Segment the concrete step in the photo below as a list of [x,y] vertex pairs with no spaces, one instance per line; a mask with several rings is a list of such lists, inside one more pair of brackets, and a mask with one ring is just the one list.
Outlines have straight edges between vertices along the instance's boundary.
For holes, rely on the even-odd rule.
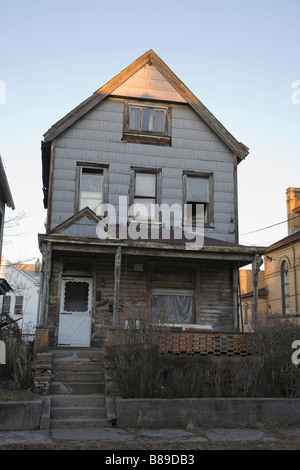
[[51,407],[71,407],[73,408],[86,406],[87,407],[105,407],[105,396],[102,394],[78,394],[80,395],[73,394],[67,395],[62,394],[58,395],[51,395]]
[[56,371],[83,371],[87,372],[87,371],[104,373],[104,366],[103,361],[88,361],[90,360],[84,361],[79,360],[75,361],[73,360],[59,359],[61,360],[54,359],[52,362],[52,368]]
[[85,407],[78,407],[74,408],[70,407],[51,407],[50,419],[77,419],[81,418],[84,419],[97,418],[106,419],[106,412],[105,408],[101,407],[89,407],[83,406]]
[[101,394],[105,392],[105,386],[104,382],[58,382],[52,381],[50,388],[50,393],[53,394],[97,394]]
[[100,382],[104,380],[104,376],[103,373],[99,372],[89,371],[75,371],[77,370],[70,371],[66,371],[62,370],[57,372],[54,370],[52,374],[53,378],[54,381],[61,382],[69,383],[72,382]]
[[55,419],[51,420],[51,425],[50,423],[51,428],[85,428],[102,427],[106,427],[108,423],[107,422],[106,417],[105,419],[99,418],[90,418],[82,419],[84,418],[79,418],[77,419],[64,419],[66,420]]

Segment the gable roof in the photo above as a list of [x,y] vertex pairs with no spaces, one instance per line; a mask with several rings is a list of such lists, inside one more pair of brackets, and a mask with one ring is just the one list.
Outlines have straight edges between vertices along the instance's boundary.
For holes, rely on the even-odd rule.
[[85,114],[96,106],[142,68],[149,63],[155,66],[160,73],[206,123],[221,139],[237,156],[239,160],[243,159],[249,154],[249,149],[243,144],[237,141],[200,101],[169,68],[159,57],[154,51],[150,49],[103,86],[97,90],[88,98],[70,112],[50,128],[44,135],[44,143],[49,142],[55,138],[67,129]]

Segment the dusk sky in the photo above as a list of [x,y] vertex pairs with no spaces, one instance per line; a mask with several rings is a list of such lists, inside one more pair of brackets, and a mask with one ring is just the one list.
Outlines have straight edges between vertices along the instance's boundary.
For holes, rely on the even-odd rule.
[[93,0],[28,1],[0,0],[0,151],[16,207],[15,211],[6,210],[7,218],[22,212],[26,214],[19,226],[7,231],[2,254],[12,261],[40,257],[37,240],[37,233],[43,233],[46,213],[43,207],[41,160],[41,142],[43,135],[52,125],[145,52],[151,48],[215,116],[237,140],[243,142],[250,150],[248,157],[238,166],[240,244],[266,246],[287,235],[286,216],[286,188],[300,186],[300,26],[300,0],[270,1],[204,0],[137,2],[108,2]]

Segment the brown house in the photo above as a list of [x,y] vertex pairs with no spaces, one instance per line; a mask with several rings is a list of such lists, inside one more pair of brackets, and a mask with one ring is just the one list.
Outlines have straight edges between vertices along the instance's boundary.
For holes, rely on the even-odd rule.
[[[44,202],[47,214],[47,233],[39,235],[40,248],[43,255],[43,284],[38,325],[49,333],[48,346],[102,347],[106,344],[108,331],[117,324],[120,313],[136,309],[158,312],[166,308],[168,313],[167,323],[176,324],[178,328],[192,328],[228,332],[238,331],[238,270],[264,253],[264,249],[238,245],[237,167],[248,154],[248,148],[233,137],[154,52],[149,50],[48,130],[42,143]],[[171,209],[166,219],[163,208]]]
[[278,315],[288,316],[292,318],[298,318],[300,311],[300,213],[300,188],[288,188],[286,191],[287,215],[288,223],[288,235],[269,247],[266,252],[265,271],[269,311],[270,313]]

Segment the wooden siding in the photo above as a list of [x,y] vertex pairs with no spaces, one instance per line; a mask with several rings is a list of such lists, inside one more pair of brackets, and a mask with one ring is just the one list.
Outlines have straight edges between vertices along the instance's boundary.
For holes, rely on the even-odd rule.
[[117,207],[119,195],[128,195],[130,179],[130,166],[137,166],[162,169],[162,203],[172,204],[177,203],[182,204],[182,175],[184,170],[207,172],[214,172],[214,205],[215,227],[207,230],[207,236],[214,238],[218,238],[231,242],[235,242],[234,225],[231,221],[235,216],[234,171],[233,154],[216,135],[192,109],[185,105],[172,107],[172,147],[164,147],[122,142],[123,120],[123,101],[116,99],[107,99],[72,126],[56,140],[51,211],[51,228],[53,228],[74,214],[76,161],[109,164],[109,202]]
[[[211,325],[214,331],[233,332],[233,291],[232,276],[230,272],[231,264],[226,262],[203,261],[186,263],[168,259],[164,260],[160,259],[159,264],[160,269],[167,265],[169,272],[180,272],[188,266],[195,271],[195,279],[193,284],[195,309],[194,316],[194,323],[204,325]],[[106,343],[108,330],[112,329],[113,321],[114,283],[114,254],[107,254],[103,253],[95,258],[82,257],[77,258],[77,262],[90,266],[94,280],[92,324],[92,346],[103,347]],[[140,308],[144,312],[151,307],[151,290],[154,285],[151,281],[151,268],[153,260],[144,256],[123,255],[121,266],[120,291],[120,303],[123,313],[129,315],[133,312],[136,316]],[[56,346],[59,322],[60,296],[60,288],[63,271],[63,266],[67,265],[68,256],[61,257],[53,255],[52,273],[50,283],[49,310],[48,324],[50,332],[49,336],[50,346]],[[76,265],[76,257],[72,255],[70,259],[73,265]],[[135,268],[136,264],[143,266],[141,271]],[[155,287],[159,286],[156,281]]]
[[185,102],[181,95],[180,95],[153,65],[147,64],[135,74],[112,92],[111,95],[115,95],[133,97],[147,99],[164,100],[181,102]]

